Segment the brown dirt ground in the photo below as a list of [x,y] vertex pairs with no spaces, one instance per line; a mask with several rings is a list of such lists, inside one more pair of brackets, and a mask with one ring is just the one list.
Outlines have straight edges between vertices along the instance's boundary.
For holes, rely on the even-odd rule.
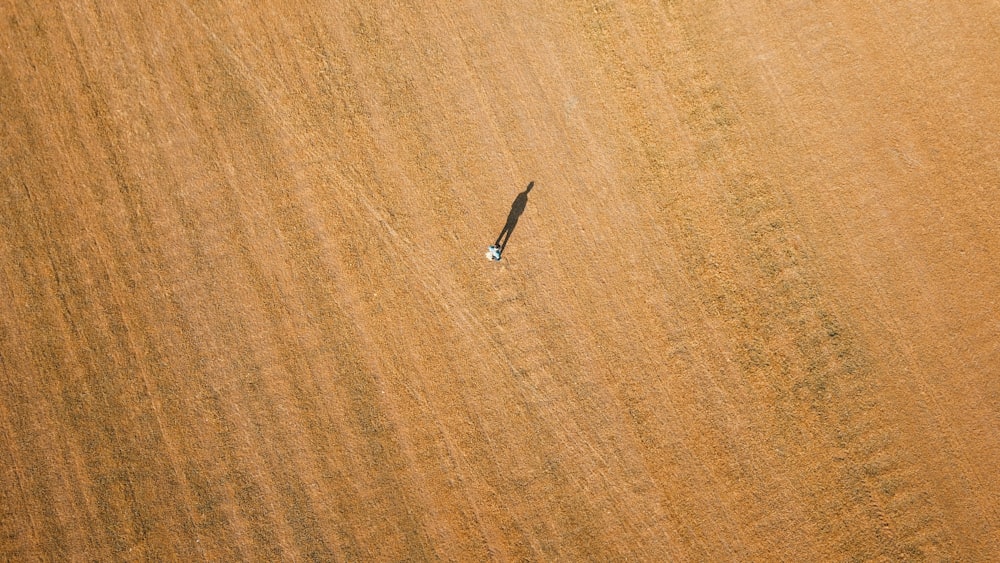
[[[40,2],[5,0],[0,5],[0,441],[0,558],[455,560],[988,560],[1000,551],[1000,9],[994,1],[831,3],[763,0],[426,2],[414,7],[366,2]],[[514,197],[531,180],[536,185],[502,262],[484,259]]]

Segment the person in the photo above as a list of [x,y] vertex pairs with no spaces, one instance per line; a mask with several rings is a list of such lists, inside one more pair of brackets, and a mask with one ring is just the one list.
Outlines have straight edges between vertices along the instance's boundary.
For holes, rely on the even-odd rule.
[[491,245],[488,249],[488,251],[486,255],[490,260],[495,261],[499,261],[501,258],[501,249],[496,245]]

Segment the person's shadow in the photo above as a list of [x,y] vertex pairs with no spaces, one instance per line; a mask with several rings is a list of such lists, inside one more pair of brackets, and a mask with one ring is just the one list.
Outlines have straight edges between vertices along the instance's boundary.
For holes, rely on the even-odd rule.
[[529,193],[533,187],[534,183],[532,180],[523,192],[519,193],[513,202],[505,224],[496,241],[494,246],[498,247],[501,254],[505,248],[513,231],[517,224],[519,218],[526,208]]

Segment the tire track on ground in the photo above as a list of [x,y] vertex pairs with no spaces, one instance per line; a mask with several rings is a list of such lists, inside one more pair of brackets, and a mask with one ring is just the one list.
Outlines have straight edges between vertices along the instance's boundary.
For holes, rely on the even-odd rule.
[[[916,475],[917,469],[893,439],[892,417],[875,399],[880,389],[872,363],[835,303],[826,298],[807,245],[797,236],[802,230],[783,191],[755,170],[753,152],[744,139],[739,111],[700,54],[713,34],[704,20],[685,14],[668,1],[657,14],[680,34],[669,63],[651,49],[654,68],[663,69],[662,81],[675,92],[681,124],[691,138],[694,159],[686,176],[716,186],[715,201],[703,205],[682,197],[663,208],[662,223],[669,226],[688,276],[700,291],[703,309],[720,321],[735,345],[734,358],[752,388],[777,401],[770,407],[780,423],[779,435],[769,438],[791,448],[810,435],[814,443],[795,452],[800,458],[832,449],[845,453],[820,471],[834,489],[826,492],[792,465],[784,467],[822,503],[807,508],[817,529],[828,529],[830,519],[840,528],[830,531],[838,557],[864,551],[874,556],[909,557],[936,552],[950,541],[939,514]],[[654,133],[659,124],[649,122],[642,101],[629,108],[628,100],[649,98],[650,92],[615,49],[627,48],[612,42],[605,28],[633,24],[638,36],[653,44],[656,17],[613,13],[595,6],[591,37],[606,60],[605,69],[621,93],[619,97],[645,157],[638,181],[666,189],[681,176],[664,167],[671,159]],[[706,212],[721,213],[724,240],[715,239],[702,222]],[[757,469],[742,462],[727,478],[736,483],[756,478]],[[748,499],[745,509],[760,510],[756,500]],[[746,249],[742,256],[731,247]]]
[[[784,192],[753,169],[754,158],[742,132],[739,111],[707,73],[681,81],[688,126],[698,135],[720,138],[722,151],[702,151],[704,165],[715,166],[721,179],[722,198],[732,234],[750,251],[744,263],[753,277],[738,286],[741,294],[753,296],[747,303],[697,271],[718,312],[727,318],[742,344],[737,357],[744,373],[773,388],[791,445],[804,432],[820,432],[823,441],[844,452],[842,459],[833,461],[832,476],[839,482],[843,506],[838,512],[845,526],[837,550],[842,557],[864,549],[874,557],[910,558],[937,555],[951,542],[939,511],[931,504],[929,492],[916,476],[919,470],[894,438],[893,417],[876,399],[882,389],[870,358],[838,307],[827,298],[806,242],[797,235],[803,231]],[[689,263],[704,262],[702,248],[711,248],[711,241],[688,240]],[[686,36],[692,52],[697,52],[697,38],[712,37],[708,30],[694,29]],[[830,516],[821,511],[815,515],[818,524]],[[859,512],[867,518],[867,525],[856,519]]]

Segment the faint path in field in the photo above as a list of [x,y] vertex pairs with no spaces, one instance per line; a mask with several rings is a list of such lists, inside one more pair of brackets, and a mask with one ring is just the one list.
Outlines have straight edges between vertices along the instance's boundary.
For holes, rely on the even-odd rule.
[[[710,22],[689,19],[683,9],[667,3],[650,14],[634,14],[608,6],[588,16],[589,38],[606,57],[606,73],[620,92],[631,130],[642,141],[649,183],[664,186],[677,182],[676,173],[665,167],[672,155],[658,153],[657,124],[649,121],[639,73],[621,52],[648,52],[658,68],[679,68],[677,76],[663,75],[663,80],[674,88],[682,126],[695,150],[691,178],[700,178],[718,190],[707,203],[678,199],[662,223],[670,226],[690,277],[700,289],[704,311],[720,320],[734,345],[739,369],[762,399],[776,398],[771,415],[777,417],[776,440],[806,459],[810,447],[841,449],[845,454],[815,475],[834,486],[824,508],[815,507],[809,517],[819,540],[837,545],[830,555],[838,558],[859,551],[901,558],[948,548],[952,540],[911,459],[898,455],[891,415],[872,399],[882,391],[866,350],[826,294],[809,249],[797,235],[802,230],[786,190],[753,169],[753,147],[747,145],[741,109],[734,106],[701,53],[711,48],[701,43],[713,33],[698,27]],[[669,58],[656,62],[655,50],[625,45],[607,30],[631,26],[636,42],[644,39],[650,46],[665,41],[652,24],[659,20],[680,33]],[[734,484],[749,479],[760,479],[759,488],[778,487],[777,477],[807,484],[813,477],[791,474],[764,476],[749,462],[741,462],[729,478]],[[763,523],[773,512],[753,499],[733,499],[758,515],[754,519]],[[706,213],[721,213],[717,231],[707,231]],[[735,243],[747,252],[740,255],[722,245]],[[737,386],[725,392],[739,396]],[[744,535],[749,550],[754,543]],[[836,518],[829,511],[836,505]]]

